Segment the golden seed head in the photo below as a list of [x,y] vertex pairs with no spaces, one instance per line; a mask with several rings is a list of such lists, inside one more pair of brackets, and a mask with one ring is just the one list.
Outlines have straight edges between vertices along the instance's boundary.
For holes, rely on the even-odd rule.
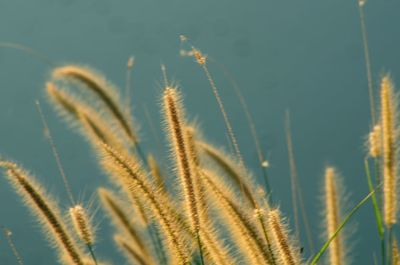
[[199,229],[198,198],[199,194],[197,194],[196,183],[194,182],[195,172],[193,166],[193,162],[191,158],[190,148],[188,144],[188,139],[186,134],[185,136],[185,116],[183,107],[181,105],[181,100],[178,91],[174,88],[167,87],[164,92],[164,106],[166,123],[172,149],[172,153],[176,163],[176,167],[178,175],[179,176],[187,208],[187,213],[190,219],[191,224],[194,231],[198,231]]
[[194,48],[192,48],[193,53],[193,57],[194,56],[196,60],[199,65],[205,65],[206,63],[206,56],[203,55],[198,49]]
[[105,107],[106,112],[113,117],[112,123],[118,124],[120,128],[126,135],[133,144],[137,144],[138,140],[136,133],[132,127],[132,117],[127,113],[123,112],[120,106],[121,101],[118,93],[118,89],[107,80],[100,74],[89,68],[76,65],[67,65],[53,69],[52,73],[52,77],[55,81],[60,80],[65,80],[76,84],[93,94],[93,102],[97,102]]
[[70,208],[69,211],[71,218],[73,224],[76,231],[80,238],[85,244],[90,246],[93,245],[94,241],[94,237],[90,223],[89,219],[84,209],[81,205],[77,205],[75,206]]
[[280,262],[279,264],[290,265],[301,264],[301,262],[298,253],[294,251],[294,248],[289,238],[289,234],[284,223],[283,223],[281,215],[279,209],[273,209],[268,212],[268,225],[272,235],[272,241],[276,251],[277,257]]
[[397,222],[397,173],[397,150],[396,135],[397,127],[395,95],[394,95],[392,82],[389,76],[385,75],[381,82],[381,111],[382,141],[383,169],[383,176],[384,218],[385,224],[389,227]]
[[[326,217],[325,215],[326,223],[326,227],[327,237],[330,238],[335,232],[338,228],[341,217],[339,200],[340,198],[338,194],[337,183],[337,175],[336,171],[334,167],[327,167],[325,171],[325,199]],[[336,265],[338,264],[342,264],[344,259],[344,255],[342,237],[343,236],[339,235],[331,242],[329,249],[329,256],[330,264]]]
[[51,198],[44,192],[42,187],[22,168],[13,162],[0,160],[0,167],[4,167],[7,171],[6,174],[10,182],[26,204],[37,217],[40,222],[43,226],[45,232],[47,232],[49,237],[58,249],[60,257],[64,260],[66,264],[83,265],[82,258],[83,256],[80,250],[66,228],[64,223],[60,215],[59,210],[53,199]]

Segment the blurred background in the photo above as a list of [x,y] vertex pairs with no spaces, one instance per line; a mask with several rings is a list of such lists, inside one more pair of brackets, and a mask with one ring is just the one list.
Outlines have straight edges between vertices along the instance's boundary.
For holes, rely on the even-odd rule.
[[[349,207],[353,206],[368,193],[363,166],[366,136],[370,127],[368,94],[357,0],[337,0],[312,1],[238,0],[162,0],[85,0],[38,0],[34,1],[0,0],[0,41],[18,43],[29,47],[45,55],[57,64],[76,63],[92,66],[121,88],[125,86],[126,61],[131,54],[136,58],[132,75],[134,115],[140,123],[140,134],[146,150],[165,160],[167,153],[159,148],[146,115],[146,108],[162,145],[166,144],[162,129],[159,105],[162,80],[160,64],[166,64],[169,77],[180,85],[189,117],[198,119],[207,139],[216,144],[228,147],[223,120],[204,74],[192,58],[179,57],[179,35],[185,34],[194,45],[219,63],[209,63],[209,68],[219,88],[247,165],[260,178],[257,157],[245,117],[233,88],[219,65],[223,65],[237,81],[253,115],[263,149],[270,164],[269,173],[274,196],[293,228],[293,212],[291,204],[290,175],[284,128],[285,110],[290,109],[294,152],[307,213],[311,223],[313,238],[317,247],[321,247],[322,178],[325,165],[335,165],[343,177],[344,186],[350,195]],[[63,210],[68,208],[67,196],[33,101],[40,100],[75,196],[87,202],[95,194],[97,186],[109,186],[106,176],[98,170],[94,156],[83,139],[59,119],[44,97],[44,84],[51,68],[34,56],[17,50],[0,47],[0,154],[18,161],[31,170],[60,203]],[[395,82],[400,83],[400,15],[400,0],[368,0],[365,7],[375,91],[383,73],[390,72]],[[56,263],[56,256],[43,237],[39,226],[3,177],[0,181],[0,224],[10,228],[16,245],[27,264],[51,265]],[[349,238],[352,246],[351,256],[354,264],[373,264],[373,255],[379,256],[379,242],[371,205],[367,203],[354,217],[356,226]],[[103,213],[100,209],[94,219],[99,229],[96,251],[100,257],[118,264],[124,264],[122,257],[113,245],[111,229]],[[0,236],[0,265],[16,264],[4,236]],[[310,255],[302,225],[301,241],[306,258]]]

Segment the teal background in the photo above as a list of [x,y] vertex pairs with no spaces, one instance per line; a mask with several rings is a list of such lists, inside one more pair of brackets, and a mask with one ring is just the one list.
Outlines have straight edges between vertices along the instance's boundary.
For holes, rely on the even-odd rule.
[[[275,197],[293,227],[288,163],[283,122],[286,108],[291,110],[293,140],[298,170],[316,245],[320,247],[321,199],[323,167],[329,163],[337,167],[343,176],[344,185],[351,195],[349,205],[357,203],[368,191],[363,170],[364,142],[370,126],[367,86],[362,46],[357,2],[344,0],[302,1],[251,0],[247,1],[227,0],[182,1],[178,0],[95,0],[88,1],[66,0],[0,0],[0,40],[26,45],[44,54],[57,63],[84,63],[101,71],[120,88],[124,86],[126,60],[134,54],[136,62],[133,73],[133,94],[134,114],[141,125],[141,135],[146,149],[157,153],[158,158],[165,158],[167,153],[160,153],[145,117],[143,105],[147,107],[164,145],[160,124],[159,101],[162,81],[159,63],[166,64],[169,76],[180,84],[189,116],[198,118],[207,138],[214,143],[227,146],[223,121],[204,74],[192,59],[179,57],[179,34],[189,36],[191,42],[228,69],[238,82],[254,116],[255,123],[270,164],[270,175]],[[0,48],[0,153],[18,161],[31,170],[60,203],[64,210],[69,206],[65,192],[34,104],[36,98],[41,101],[75,196],[86,201],[92,196],[99,185],[107,185],[106,177],[98,170],[94,157],[84,140],[59,120],[45,100],[43,86],[50,70],[49,66],[30,55],[13,49]],[[366,5],[366,15],[375,89],[381,75],[389,70],[395,82],[400,80],[399,46],[400,42],[400,0],[369,0]],[[13,238],[26,264],[56,265],[56,256],[44,239],[37,223],[28,212],[5,179],[0,178],[0,223],[13,230]],[[210,70],[216,81],[230,117],[247,165],[257,173],[257,158],[246,122],[238,100],[220,68],[210,62]],[[379,254],[379,245],[371,205],[367,204],[354,217],[357,224],[349,239],[353,247],[351,254],[354,264],[373,264],[372,257]],[[103,213],[98,210],[95,220],[99,225],[97,254],[115,264],[125,264],[111,242],[111,232]],[[0,265],[16,264],[4,237],[0,236]],[[301,236],[307,258],[310,253],[302,229]]]

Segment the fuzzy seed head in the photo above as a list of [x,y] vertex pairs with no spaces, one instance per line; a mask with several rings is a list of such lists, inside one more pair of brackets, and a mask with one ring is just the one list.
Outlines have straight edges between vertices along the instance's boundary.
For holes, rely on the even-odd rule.
[[82,259],[83,255],[67,229],[60,215],[59,210],[53,199],[51,198],[44,192],[42,187],[22,168],[13,162],[0,160],[0,167],[6,168],[6,174],[10,182],[26,204],[36,216],[38,220],[43,227],[43,229],[48,235],[53,245],[57,247],[60,257],[66,264],[83,265]]
[[183,190],[188,216],[190,219],[193,231],[198,231],[199,229],[198,197],[199,195],[195,185],[194,179],[195,175],[194,167],[187,136],[185,129],[185,116],[178,91],[174,88],[167,87],[164,92],[164,106],[167,128],[172,148],[172,153],[176,163],[177,172],[180,178]]
[[132,117],[126,113],[124,113],[120,107],[121,104],[117,89],[100,74],[89,68],[76,65],[66,65],[64,66],[53,69],[52,74],[52,78],[55,80],[63,80],[77,84],[88,91],[89,91],[97,98],[97,102],[103,104],[106,110],[113,116],[115,124],[119,124],[121,130],[122,130],[134,145],[139,141],[136,134],[132,127]]
[[81,205],[77,205],[75,206],[70,208],[69,211],[72,222],[77,234],[84,243],[89,246],[92,246],[94,242],[94,235],[91,227],[90,222],[85,210],[84,209]]
[[[338,228],[340,220],[339,201],[338,193],[337,188],[337,178],[335,170],[333,167],[327,167],[325,171],[325,197],[326,219],[326,225],[327,237],[328,239],[333,236],[333,235]],[[329,247],[329,258],[330,264],[334,265],[338,265],[343,263],[343,253],[342,238],[339,234],[331,243]]]
[[206,58],[207,60],[206,56],[203,55],[198,49],[194,48],[192,48],[193,53],[194,57],[195,58],[197,63],[200,65],[205,65],[206,63]]
[[285,225],[282,221],[279,210],[277,209],[273,209],[268,212],[268,226],[270,231],[271,231],[273,243],[277,254],[277,257],[280,262],[279,264],[286,265],[294,265],[301,264],[300,259],[294,250],[289,238],[288,232]]
[[397,222],[397,168],[397,157],[396,134],[397,125],[396,122],[396,111],[395,96],[393,90],[393,86],[389,76],[387,75],[383,77],[381,84],[381,113],[382,135],[383,157],[383,189],[384,201],[383,199],[384,207],[384,222],[389,227]]

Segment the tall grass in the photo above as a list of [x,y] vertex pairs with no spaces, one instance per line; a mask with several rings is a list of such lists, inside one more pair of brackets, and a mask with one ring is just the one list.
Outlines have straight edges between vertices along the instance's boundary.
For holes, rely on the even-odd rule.
[[[161,113],[164,118],[165,131],[153,133],[164,135],[170,148],[170,154],[167,165],[145,150],[139,137],[139,124],[132,116],[131,95],[131,71],[134,65],[134,58],[130,57],[127,64],[125,98],[120,96],[120,90],[101,73],[86,66],[66,65],[54,67],[44,87],[48,100],[62,119],[86,139],[101,170],[109,176],[112,187],[98,187],[98,195],[103,211],[115,228],[113,235],[106,235],[98,231],[103,239],[113,241],[123,254],[129,264],[153,265],[158,264],[184,265],[207,264],[225,265],[242,264],[256,265],[260,264],[277,265],[319,264],[325,255],[327,264],[336,265],[348,264],[347,254],[348,250],[343,229],[363,205],[371,199],[381,245],[377,252],[382,256],[379,262],[383,265],[399,263],[397,240],[395,234],[398,211],[397,199],[398,161],[398,123],[395,87],[388,75],[384,75],[381,81],[379,99],[375,97],[365,22],[364,1],[359,0],[359,5],[371,114],[371,131],[368,137],[368,149],[365,153],[365,168],[369,190],[363,198],[348,211],[344,211],[336,170],[332,167],[326,168],[322,192],[324,196],[324,217],[321,223],[325,231],[313,229],[308,223],[312,216],[307,216],[301,187],[308,185],[299,179],[294,158],[293,143],[288,115],[285,130],[288,147],[295,229],[289,229],[289,225],[277,202],[280,192],[272,189],[267,180],[266,190],[258,184],[251,170],[247,167],[227,111],[208,65],[211,60],[191,44],[187,37],[181,36],[182,45],[189,44],[189,49],[180,51],[182,55],[191,56],[201,68],[211,88],[222,116],[233,151],[229,153],[219,146],[208,143],[200,129],[187,116],[181,92],[168,81],[166,67],[162,67],[165,88],[160,96],[162,102]],[[50,263],[58,262],[67,265],[88,265],[109,264],[95,251],[97,242],[91,216],[87,209],[75,201],[47,123],[39,104],[38,109],[55,158],[69,196],[68,210],[62,209],[44,189],[42,185],[17,163],[0,158],[0,166],[11,186],[19,195],[41,225],[45,234],[56,250],[58,257],[47,257]],[[235,88],[248,121],[264,178],[267,163],[250,112],[239,88]],[[31,264],[24,259],[24,249],[17,250],[18,243],[11,240],[10,232],[4,228],[5,235],[17,264]],[[302,251],[300,213],[312,256],[307,257]],[[315,252],[311,234],[324,233],[325,237]],[[70,222],[64,222],[63,211],[69,214]],[[6,44],[7,47],[21,48],[21,46]],[[164,169],[169,167],[175,169],[170,172]],[[35,51],[23,49],[38,56]],[[272,191],[275,199],[271,201]]]

